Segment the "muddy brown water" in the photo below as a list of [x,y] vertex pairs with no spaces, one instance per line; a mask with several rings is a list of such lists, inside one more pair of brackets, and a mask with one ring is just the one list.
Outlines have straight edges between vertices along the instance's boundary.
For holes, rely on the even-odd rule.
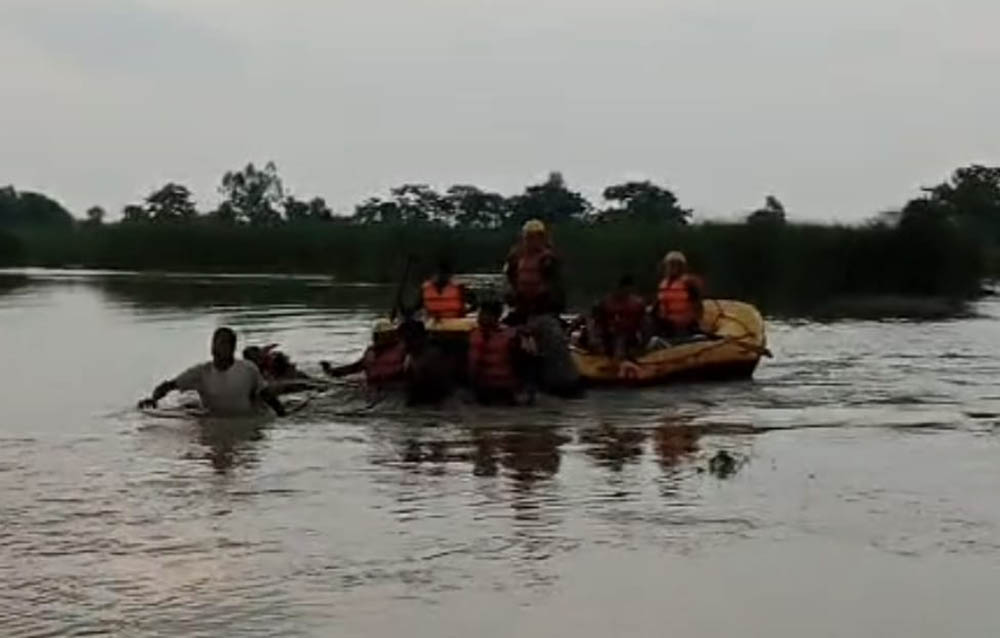
[[[482,409],[457,401],[439,410],[408,411],[392,396],[373,404],[349,383],[313,400],[290,419],[270,422],[212,422],[172,414],[142,415],[130,407],[158,381],[206,357],[210,331],[225,322],[249,342],[276,341],[311,371],[321,357],[345,362],[361,352],[369,323],[392,291],[311,279],[172,277],[30,271],[0,276],[0,636],[37,636],[723,636],[1000,636],[1000,351],[1000,303],[982,302],[977,317],[943,322],[771,322],[768,335],[776,358],[763,364],[751,382],[592,392],[579,402],[548,399],[522,410]],[[738,460],[733,474],[719,477],[708,466],[720,450]]]

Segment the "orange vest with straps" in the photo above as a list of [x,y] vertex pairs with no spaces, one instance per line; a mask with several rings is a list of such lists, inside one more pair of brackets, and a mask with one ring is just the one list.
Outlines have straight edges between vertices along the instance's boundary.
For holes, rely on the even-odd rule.
[[422,296],[424,308],[429,315],[438,319],[458,318],[464,316],[465,310],[461,288],[454,281],[449,281],[443,288],[439,289],[433,280],[427,280],[422,287]]
[[522,253],[517,256],[517,266],[516,289],[517,293],[528,298],[538,297],[547,292],[547,283],[542,272],[544,261],[552,256],[551,252],[544,250],[534,254]]
[[696,278],[690,275],[684,275],[671,281],[665,278],[660,283],[658,295],[659,316],[679,328],[687,328],[697,321],[694,301],[691,296],[689,286],[700,290],[700,283]]
[[406,352],[404,344],[399,343],[377,352],[373,347],[369,347],[364,356],[364,369],[367,383],[375,385],[383,384],[401,377],[404,371]]
[[511,328],[499,327],[487,336],[478,326],[470,335],[469,356],[469,370],[470,378],[480,385],[486,388],[504,390],[516,389],[517,381],[511,358],[511,348],[516,334]]

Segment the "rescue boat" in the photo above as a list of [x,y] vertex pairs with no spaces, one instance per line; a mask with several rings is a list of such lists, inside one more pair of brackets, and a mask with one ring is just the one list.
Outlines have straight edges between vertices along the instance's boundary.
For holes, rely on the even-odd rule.
[[664,347],[655,348],[632,360],[616,361],[610,357],[574,347],[572,356],[582,377],[592,384],[607,385],[651,385],[683,380],[725,380],[751,377],[762,357],[770,355],[767,345],[763,318],[755,307],[743,302],[727,300],[705,300],[701,327],[704,334],[683,341],[664,344]]
[[[618,361],[610,357],[573,346],[571,355],[581,376],[591,385],[645,385],[666,384],[674,381],[727,380],[751,377],[762,357],[769,356],[763,318],[755,307],[745,302],[712,299],[703,301],[702,334],[683,341],[666,343],[650,350],[635,359]],[[474,328],[475,320],[472,316],[455,319],[429,320],[425,323],[428,330],[440,336],[460,338]]]

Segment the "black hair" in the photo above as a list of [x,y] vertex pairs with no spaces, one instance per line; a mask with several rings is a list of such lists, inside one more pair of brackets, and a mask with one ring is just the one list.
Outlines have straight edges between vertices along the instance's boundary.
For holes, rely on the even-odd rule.
[[446,257],[441,257],[438,261],[438,272],[443,273],[452,274],[454,271],[452,262],[450,258]]
[[230,327],[218,327],[213,334],[213,341],[220,338],[225,339],[229,346],[234,350],[235,350],[237,342],[237,335]]
[[247,360],[255,360],[262,352],[259,346],[248,346],[242,350],[242,354],[243,358]]
[[630,274],[625,274],[621,276],[618,282],[618,287],[621,288],[628,287],[632,287],[635,285],[635,281],[634,277]]

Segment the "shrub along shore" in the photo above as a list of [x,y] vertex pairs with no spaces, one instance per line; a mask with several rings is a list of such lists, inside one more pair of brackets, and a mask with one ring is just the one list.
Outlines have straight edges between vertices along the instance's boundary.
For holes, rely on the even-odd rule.
[[[303,203],[285,194],[273,166],[260,170],[251,166],[223,178],[223,201],[215,212],[198,214],[186,188],[172,183],[150,195],[144,203],[125,208],[123,221],[105,224],[103,210],[91,208],[85,221],[76,221],[43,196],[0,188],[0,265],[192,272],[267,272],[329,275],[340,281],[395,282],[409,257],[416,264],[414,278],[429,273],[440,257],[447,256],[463,272],[497,272],[524,219],[537,217],[549,221],[555,246],[563,258],[568,286],[580,301],[611,286],[622,273],[634,274],[647,292],[655,286],[658,262],[667,250],[682,249],[707,282],[710,295],[750,300],[767,311],[793,314],[936,315],[949,313],[980,293],[982,280],[995,272],[992,266],[1000,219],[1000,169],[970,166],[895,211],[854,227],[789,222],[782,204],[772,197],[740,223],[689,223],[691,212],[681,207],[671,192],[648,182],[632,182],[605,189],[606,206],[599,210],[567,187],[559,174],[510,198],[461,185],[441,194],[421,184],[395,188],[388,199],[373,198],[359,205],[351,217],[333,215],[318,197]],[[878,299],[886,300],[884,312],[879,311]]]

